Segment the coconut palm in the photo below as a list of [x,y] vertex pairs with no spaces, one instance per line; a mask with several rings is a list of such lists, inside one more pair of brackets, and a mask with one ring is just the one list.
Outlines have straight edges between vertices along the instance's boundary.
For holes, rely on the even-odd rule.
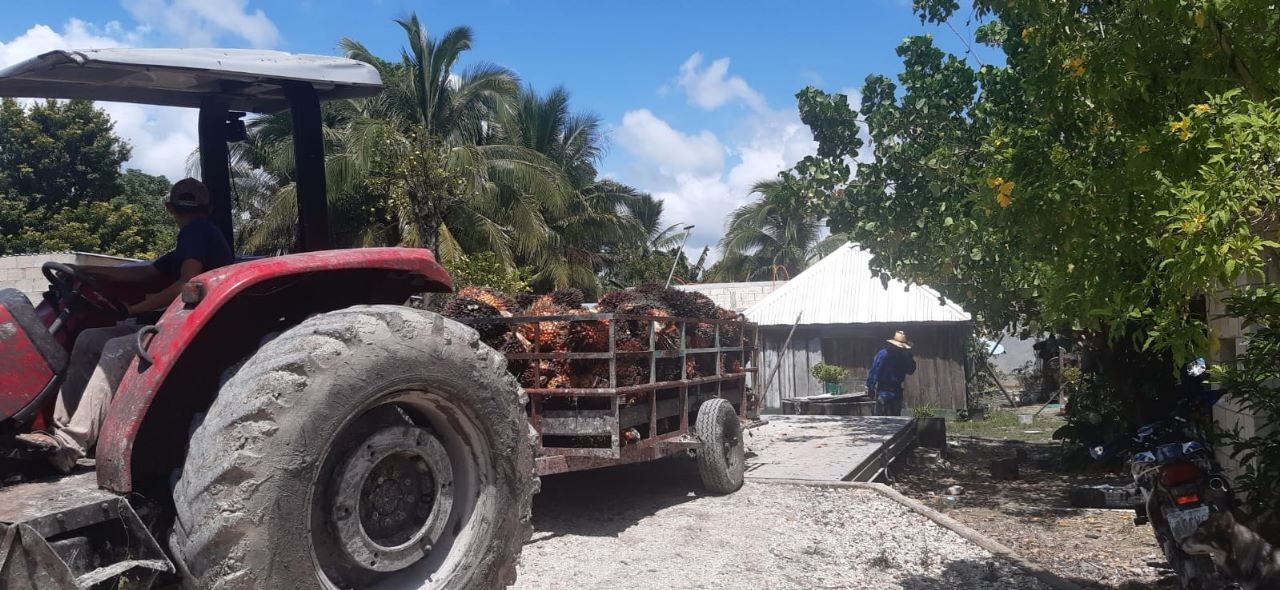
[[645,237],[646,246],[653,250],[668,250],[678,247],[681,240],[680,222],[662,226],[662,219],[664,212],[664,203],[646,193],[637,193],[625,203],[626,210],[640,224]]
[[599,291],[599,274],[611,261],[611,254],[626,246],[642,243],[645,238],[644,228],[630,213],[628,205],[640,196],[636,189],[605,179],[598,179],[596,166],[604,151],[605,140],[598,116],[572,112],[569,106],[569,93],[559,86],[543,96],[528,86],[521,91],[512,119],[506,126],[520,146],[539,152],[558,165],[574,193],[563,210],[545,214],[552,232],[543,246],[521,260],[536,270],[532,281],[536,289],[576,287],[590,296]]
[[805,195],[791,182],[781,179],[758,181],[752,188],[751,194],[761,195],[758,199],[735,210],[728,221],[726,233],[719,243],[723,258],[709,272],[709,279],[724,281],[768,280],[793,276],[821,257],[831,252],[847,241],[845,235],[834,235],[822,238],[823,221],[808,205]]
[[[429,38],[416,14],[396,21],[408,38],[399,61],[381,60],[355,39],[343,39],[340,44],[347,56],[373,65],[382,75],[386,90],[375,98],[340,102],[326,108],[327,178],[331,207],[356,216],[343,218],[343,225],[360,229],[346,232],[346,245],[391,244],[432,248],[446,261],[470,251],[491,251],[510,264],[519,253],[535,252],[548,239],[550,230],[543,214],[563,212],[573,192],[560,167],[544,154],[508,141],[501,122],[509,117],[518,88],[515,76],[503,67],[480,63],[458,73],[454,69],[460,55],[472,47],[472,31],[464,26],[451,29],[438,39]],[[292,164],[291,146],[277,118],[255,120],[252,131],[263,135],[264,152],[257,160],[273,169],[283,180],[281,196],[288,192]],[[276,235],[295,218],[293,199],[276,198],[262,236]]]

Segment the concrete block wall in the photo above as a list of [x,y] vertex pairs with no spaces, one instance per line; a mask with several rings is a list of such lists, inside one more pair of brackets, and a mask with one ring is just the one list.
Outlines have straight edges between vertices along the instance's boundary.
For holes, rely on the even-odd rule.
[[681,290],[701,292],[721,307],[735,311],[741,312],[757,303],[786,282],[780,281],[732,283],[718,283],[683,285],[675,286]]
[[135,262],[131,259],[87,253],[60,252],[23,255],[0,256],[0,288],[15,288],[23,292],[34,304],[38,303],[48,284],[42,273],[41,268],[46,261],[53,261],[67,264],[109,266]]
[[[1240,318],[1229,316],[1224,302],[1218,297],[1211,296],[1208,300],[1209,323],[1216,341],[1211,361],[1218,364],[1231,363],[1247,346],[1248,330],[1244,327]],[[1240,428],[1242,436],[1246,438],[1273,432],[1276,427],[1270,416],[1253,414],[1242,408],[1227,394],[1212,410],[1213,419],[1218,426],[1228,430]],[[1230,477],[1238,477],[1242,471],[1242,465],[1229,455],[1230,449],[1224,446],[1217,449],[1218,460]],[[1273,260],[1268,266],[1266,280],[1271,283],[1280,282],[1280,271]],[[1245,286],[1245,276],[1237,279],[1237,286]]]

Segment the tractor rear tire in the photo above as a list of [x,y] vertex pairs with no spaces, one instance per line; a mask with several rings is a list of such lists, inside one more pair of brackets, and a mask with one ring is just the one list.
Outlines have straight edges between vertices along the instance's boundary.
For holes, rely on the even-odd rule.
[[745,452],[742,426],[737,413],[729,401],[721,398],[706,400],[699,408],[694,426],[695,433],[702,445],[696,453],[700,478],[705,488],[713,494],[727,494],[735,492],[743,486],[745,471]]
[[298,589],[366,587],[377,583],[418,588],[500,588],[512,583],[521,546],[531,537],[530,506],[538,484],[534,463],[534,439],[524,411],[526,396],[506,370],[505,358],[480,342],[475,331],[439,315],[399,306],[360,306],[314,316],[262,346],[224,386],[191,439],[184,468],[173,493],[177,516],[169,543],[188,586],[226,590],[248,588]]

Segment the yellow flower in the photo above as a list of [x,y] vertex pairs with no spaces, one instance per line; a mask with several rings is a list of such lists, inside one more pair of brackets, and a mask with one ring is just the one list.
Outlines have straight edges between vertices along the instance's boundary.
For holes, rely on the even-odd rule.
[[1074,269],[1074,264],[1070,263],[1067,266],[1067,271],[1068,273],[1072,273]]
[[1022,30],[1021,36],[1024,41],[1028,41],[1034,30],[1034,27],[1027,27]]
[[1005,181],[998,184],[996,202],[1003,208],[1008,208],[1012,202],[1011,194],[1015,187],[1015,183],[1011,181]]
[[1177,133],[1182,141],[1186,141],[1189,139],[1190,135],[1189,129],[1191,122],[1190,118],[1184,115],[1181,120],[1169,123],[1171,133]]
[[1150,147],[1147,144],[1143,143],[1137,146],[1137,151],[1140,153],[1146,153],[1150,151]]
[[1003,179],[999,177],[989,177],[986,181],[987,186],[990,188],[994,188],[1004,183]]
[[1211,112],[1211,107],[1206,104],[1198,104],[1193,107],[1196,113],[1203,114]]
[[1198,10],[1194,15],[1194,19],[1195,23],[1198,28],[1204,28],[1207,23],[1207,17],[1206,13],[1202,10]]
[[1063,65],[1063,69],[1068,71],[1073,76],[1077,77],[1083,75],[1085,71],[1084,65],[1087,61],[1087,57],[1082,55],[1068,59]]

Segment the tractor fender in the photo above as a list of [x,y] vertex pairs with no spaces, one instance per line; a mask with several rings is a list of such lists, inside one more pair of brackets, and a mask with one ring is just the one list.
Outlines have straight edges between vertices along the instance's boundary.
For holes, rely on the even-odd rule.
[[254,351],[264,334],[284,330],[311,314],[362,304],[403,303],[414,293],[452,291],[452,279],[429,250],[412,248],[367,248],[304,253],[242,262],[198,275],[190,283],[200,283],[201,297],[195,305],[174,300],[154,326],[139,333],[140,354],[127,369],[107,413],[97,445],[96,463],[99,486],[118,493],[135,492],[140,480],[139,468],[152,469],[151,479],[168,475],[160,471],[174,461],[180,467],[191,418],[213,401],[222,370]]

